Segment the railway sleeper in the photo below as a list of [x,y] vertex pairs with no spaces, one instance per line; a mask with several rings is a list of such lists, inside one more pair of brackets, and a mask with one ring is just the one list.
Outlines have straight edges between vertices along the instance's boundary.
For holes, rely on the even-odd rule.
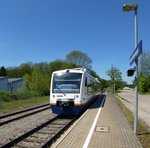
[[69,122],[59,121],[61,122],[53,123],[53,125],[65,125]]
[[52,128],[61,128],[65,126],[66,125],[55,125],[51,124],[53,125],[48,126],[49,129],[49,127]]
[[57,130],[62,129],[57,127],[57,128],[52,127],[54,128],[48,128],[41,130],[44,131],[48,131],[55,132]]
[[24,142],[35,143],[44,144],[45,143],[45,139],[37,139],[27,138],[23,140]]
[[40,143],[34,142],[30,142],[22,141],[16,145],[14,146],[17,147],[22,148],[20,147],[25,148],[33,148],[37,147],[35,148],[41,147],[42,144]]
[[[50,135],[49,134],[45,134],[37,132],[37,133],[34,134],[38,137],[40,137],[46,138]],[[31,136],[32,136],[32,135],[31,134]]]
[[40,131],[37,133],[42,134],[55,134],[55,132],[53,131]]

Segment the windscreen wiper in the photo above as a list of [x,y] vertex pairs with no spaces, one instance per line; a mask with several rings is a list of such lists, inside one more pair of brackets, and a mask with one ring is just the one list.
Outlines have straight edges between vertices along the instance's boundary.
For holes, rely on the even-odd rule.
[[57,87],[57,88],[60,92],[64,94],[65,97],[66,95],[61,89]]

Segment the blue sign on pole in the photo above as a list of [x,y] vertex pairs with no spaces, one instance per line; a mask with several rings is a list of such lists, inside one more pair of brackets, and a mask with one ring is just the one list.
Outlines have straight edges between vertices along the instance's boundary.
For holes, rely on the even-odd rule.
[[142,40],[140,40],[140,41],[136,48],[132,54],[130,58],[130,65],[132,65],[135,61],[142,53]]

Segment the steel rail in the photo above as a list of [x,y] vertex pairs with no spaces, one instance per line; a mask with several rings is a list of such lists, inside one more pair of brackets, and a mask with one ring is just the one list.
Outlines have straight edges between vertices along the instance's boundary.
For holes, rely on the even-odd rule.
[[25,112],[35,109],[43,107],[49,105],[49,103],[45,104],[33,107],[19,111],[8,114],[0,116],[0,120],[1,119],[15,115]]
[[[64,118],[63,116],[59,115],[55,117],[46,122],[39,126],[33,129],[9,142],[1,146],[1,148],[6,148],[15,146],[28,147],[28,144],[35,144],[38,143],[39,145],[39,147],[45,148],[49,146],[66,130],[74,121],[80,117],[81,116],[78,116],[70,118]],[[51,135],[48,135],[49,139],[41,139],[40,143],[37,138],[33,140],[32,137],[38,136],[38,138],[43,138],[38,135],[43,133],[44,135],[49,134]],[[97,95],[97,99],[99,97],[101,98],[103,95],[101,97]],[[55,130],[51,132],[51,128]],[[46,130],[47,131],[44,131],[44,127]],[[66,120],[63,121],[63,119],[67,119]],[[22,141],[23,143],[23,145],[22,146]],[[28,143],[25,143],[23,142],[27,142]],[[32,146],[34,147],[36,145]],[[66,122],[65,124],[64,121]],[[49,130],[50,128],[50,131],[47,130]],[[57,130],[58,129],[60,130]]]
[[[23,115],[16,117],[15,117],[11,119],[5,120],[7,121],[0,122],[0,126],[1,126],[10,122],[12,122],[16,120],[18,120],[22,118],[24,118],[28,116],[32,115],[45,110],[49,109],[49,107],[46,107],[41,109],[28,113],[27,113]],[[15,114],[18,115],[20,114]],[[30,111],[29,109],[28,111]],[[27,111],[26,110],[26,112],[27,112]],[[23,113],[23,112],[22,111],[22,113]],[[9,116],[8,115],[8,117],[9,117]],[[6,118],[7,118],[7,117],[6,116]]]
[[46,148],[52,145],[53,142],[56,141],[59,136],[66,130],[67,130],[72,123],[80,117],[78,116],[76,117],[75,117],[64,127],[59,131],[50,139],[44,144],[40,147],[42,148]]
[[3,148],[8,148],[13,146],[18,143],[24,139],[28,137],[34,133],[41,129],[52,122],[58,119],[60,117],[58,116],[57,116],[53,118],[48,121],[33,129],[29,131],[24,134],[22,134],[22,135],[7,143],[0,147]]

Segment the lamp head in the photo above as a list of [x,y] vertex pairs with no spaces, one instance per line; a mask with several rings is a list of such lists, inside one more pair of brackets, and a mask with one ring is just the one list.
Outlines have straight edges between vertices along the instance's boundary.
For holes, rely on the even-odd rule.
[[124,4],[122,8],[123,10],[124,11],[128,11],[126,12],[133,10],[137,10],[138,9],[138,5],[136,4]]

